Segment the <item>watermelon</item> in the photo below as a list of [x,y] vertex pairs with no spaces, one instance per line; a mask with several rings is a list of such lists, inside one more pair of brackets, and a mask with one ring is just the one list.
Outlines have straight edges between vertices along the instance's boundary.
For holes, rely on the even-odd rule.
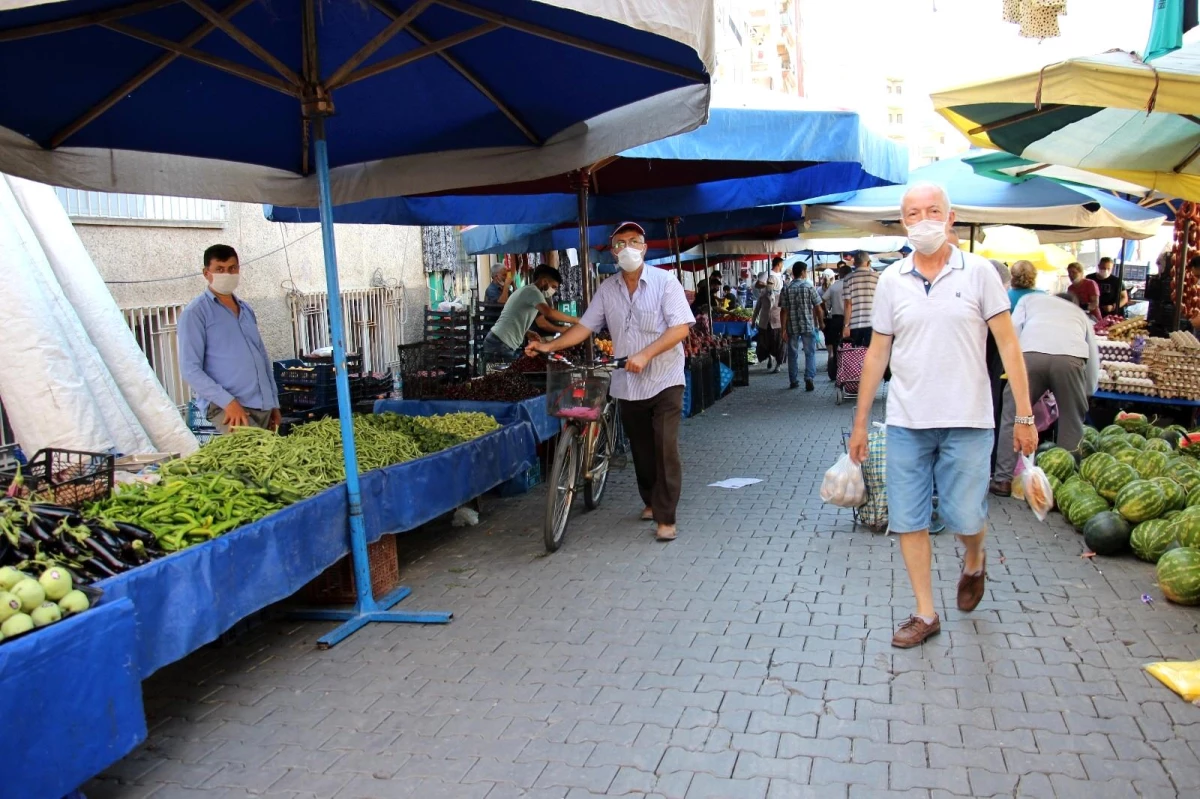
[[1200,506],[1200,487],[1192,490],[1188,493],[1187,500],[1187,507]]
[[1173,450],[1177,449],[1179,442],[1182,438],[1183,434],[1173,429],[1169,428],[1160,435],[1160,439],[1164,442]]
[[1121,554],[1129,548],[1131,533],[1130,525],[1116,512],[1106,511],[1095,514],[1083,525],[1083,532],[1085,543],[1089,549],[1099,555],[1109,556]]
[[1132,432],[1126,435],[1125,440],[1126,444],[1140,450],[1144,448],[1148,442],[1146,438],[1138,433]]
[[1167,456],[1161,452],[1147,451],[1142,451],[1133,465],[1143,479],[1148,479],[1165,475],[1170,465]]
[[1047,475],[1053,475],[1061,481],[1065,481],[1075,473],[1075,461],[1070,452],[1062,448],[1054,447],[1039,454],[1036,459],[1036,465],[1044,470]]
[[1144,414],[1119,412],[1114,421],[1114,425],[1118,426],[1127,432],[1133,432],[1140,433],[1146,429],[1149,425],[1149,421]]
[[1165,552],[1157,562],[1156,573],[1159,586],[1169,601],[1184,605],[1200,605],[1200,549],[1189,547],[1181,547]]
[[1127,440],[1127,436],[1122,435],[1120,436],[1110,436],[1101,440],[1099,450],[1109,454],[1115,455],[1122,450],[1131,448]]
[[1133,467],[1123,463],[1116,463],[1106,468],[1100,473],[1093,484],[1096,490],[1101,496],[1110,501],[1115,499],[1117,495],[1123,488],[1139,479],[1139,475]]
[[1105,468],[1117,462],[1114,456],[1101,452],[1086,457],[1081,464],[1079,470],[1080,476],[1090,484],[1094,484],[1100,472]]
[[1167,427],[1164,431],[1164,435],[1171,433],[1181,435],[1186,435],[1188,432],[1187,428],[1181,425],[1175,424]]
[[1171,444],[1160,438],[1148,439],[1146,444],[1143,450],[1163,453],[1165,455],[1169,455],[1173,453],[1173,448]]
[[1167,500],[1166,511],[1172,511],[1181,510],[1186,507],[1187,494],[1179,484],[1167,477],[1155,477],[1150,480],[1157,484],[1163,490]]
[[1124,435],[1127,431],[1121,426],[1114,424],[1110,424],[1099,431],[1101,439],[1106,439],[1112,436],[1119,435]]
[[1047,478],[1050,484],[1052,495],[1057,498],[1058,495],[1062,488],[1063,483],[1052,475],[1047,475]]
[[1147,562],[1156,563],[1165,552],[1177,546],[1175,525],[1165,519],[1157,519],[1143,522],[1139,524],[1133,529],[1129,542],[1136,557]]
[[1098,451],[1099,438],[1098,437],[1091,439],[1083,438],[1074,451],[1081,458],[1085,458],[1093,454]]
[[1113,502],[1118,512],[1127,520],[1136,524],[1141,522],[1159,517],[1166,510],[1167,498],[1161,487],[1150,480],[1134,480],[1120,489]]
[[1113,454],[1117,461],[1132,466],[1137,470],[1137,463],[1143,454],[1143,451],[1130,447],[1124,447],[1115,451]]
[[1110,507],[1109,503],[1096,493],[1087,494],[1082,492],[1077,496],[1073,498],[1064,512],[1070,524],[1078,529],[1082,529],[1088,521],[1098,514],[1108,511]]
[[1200,487],[1200,471],[1190,464],[1183,461],[1177,461],[1170,464],[1166,475],[1179,484],[1189,493],[1197,487]]
[[1173,531],[1181,546],[1200,548],[1200,512],[1186,511],[1173,519]]
[[1159,439],[1164,431],[1164,428],[1151,424],[1141,433],[1148,439]]

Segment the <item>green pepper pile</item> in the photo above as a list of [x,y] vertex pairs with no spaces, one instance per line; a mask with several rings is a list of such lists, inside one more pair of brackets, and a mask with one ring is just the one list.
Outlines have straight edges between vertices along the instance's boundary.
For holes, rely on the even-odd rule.
[[[87,507],[87,514],[102,521],[134,524],[153,533],[163,551],[172,552],[219,535],[342,482],[345,478],[339,420],[330,418],[298,426],[286,437],[261,429],[240,426],[228,435],[218,436],[191,456],[164,464],[158,484],[137,483],[119,488],[112,497]],[[499,429],[494,417],[474,412],[427,417],[414,417],[391,414],[354,416],[355,443],[362,472],[419,458]]]
[[104,521],[134,524],[150,531],[155,535],[162,550],[172,552],[209,540],[242,525],[255,521],[283,507],[284,503],[272,497],[269,489],[252,485],[231,475],[218,472],[185,476],[165,476],[158,484],[135,483],[124,486],[109,498],[86,508],[87,515]]

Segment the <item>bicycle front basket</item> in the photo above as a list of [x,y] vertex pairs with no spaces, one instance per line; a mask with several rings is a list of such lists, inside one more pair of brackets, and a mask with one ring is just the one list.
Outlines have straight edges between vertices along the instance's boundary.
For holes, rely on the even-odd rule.
[[576,368],[547,372],[547,382],[546,401],[548,414],[559,418],[574,419],[590,422],[600,419],[607,396],[610,377],[607,372]]

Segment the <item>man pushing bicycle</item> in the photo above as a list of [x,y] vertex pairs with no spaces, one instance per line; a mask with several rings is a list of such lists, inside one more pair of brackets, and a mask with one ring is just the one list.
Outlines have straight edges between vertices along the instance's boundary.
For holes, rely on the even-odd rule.
[[614,357],[628,359],[623,370],[614,372],[608,392],[619,401],[620,416],[631,448],[640,496],[645,506],[640,518],[656,522],[656,539],[664,542],[676,539],[676,509],[681,489],[682,473],[678,442],[684,386],[684,356],[682,344],[695,320],[680,283],[669,271],[644,267],[643,259],[647,248],[644,229],[634,222],[620,223],[611,237],[611,246],[621,270],[618,279],[608,279],[600,285],[578,324],[552,342],[530,342],[525,351],[530,355],[567,349],[585,341],[592,334],[607,327],[612,337]]

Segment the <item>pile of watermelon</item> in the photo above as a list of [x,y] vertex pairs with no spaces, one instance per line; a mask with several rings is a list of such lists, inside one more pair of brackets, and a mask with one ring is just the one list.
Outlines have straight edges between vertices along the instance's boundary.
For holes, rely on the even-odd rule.
[[1100,430],[1088,427],[1076,452],[1043,444],[1035,461],[1049,477],[1058,511],[1084,536],[1087,547],[1100,556],[1116,556],[1131,551],[1136,557],[1156,565],[1158,584],[1168,600],[1185,605],[1200,605],[1200,432],[1191,432],[1180,426],[1158,428],[1142,415],[1122,413],[1114,424]]

